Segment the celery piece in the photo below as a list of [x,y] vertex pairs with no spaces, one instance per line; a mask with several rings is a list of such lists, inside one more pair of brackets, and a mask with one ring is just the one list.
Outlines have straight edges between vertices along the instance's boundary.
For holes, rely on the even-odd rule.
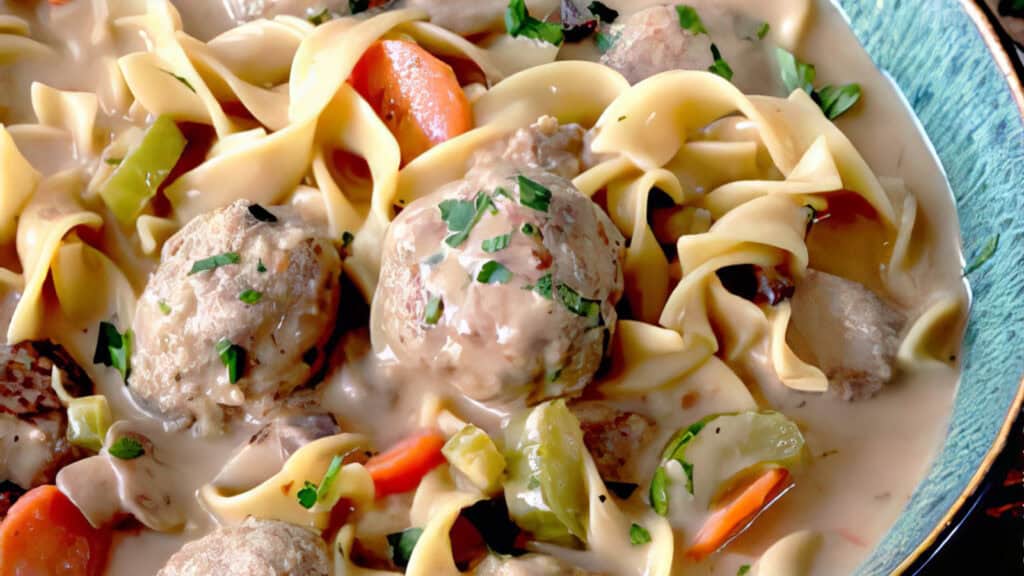
[[84,397],[70,399],[67,408],[68,421],[67,436],[69,443],[97,452],[102,448],[107,431],[111,424],[112,418],[111,412],[106,398],[100,394]]
[[157,191],[160,185],[167,177],[184,151],[187,141],[173,120],[167,116],[160,116],[148,129],[137,147],[126,156],[100,190],[100,195],[110,210],[123,225],[131,225]]
[[505,459],[486,432],[472,425],[466,425],[444,445],[442,452],[451,465],[465,476],[486,495],[495,495],[501,488],[501,482],[505,467]]
[[554,400],[539,405],[529,412],[513,418],[506,427],[508,475],[505,485],[505,496],[511,518],[522,528],[531,533],[536,539],[567,545],[585,544],[589,510],[584,467],[585,447],[579,422],[568,409],[564,400]]

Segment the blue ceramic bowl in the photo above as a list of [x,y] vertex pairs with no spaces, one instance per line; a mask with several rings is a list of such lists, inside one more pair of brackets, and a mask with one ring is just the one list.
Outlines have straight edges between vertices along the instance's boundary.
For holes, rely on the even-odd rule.
[[994,31],[992,14],[977,0],[836,0],[875,63],[893,77],[919,118],[945,168],[956,200],[966,257],[969,261],[995,233],[1000,235],[1000,247],[988,264],[971,274],[973,301],[963,354],[963,376],[957,392],[950,426],[941,451],[894,526],[857,573],[871,575],[902,572],[931,547],[961,506],[968,500],[1003,446],[1024,398],[1024,217],[1024,91],[1002,38]]

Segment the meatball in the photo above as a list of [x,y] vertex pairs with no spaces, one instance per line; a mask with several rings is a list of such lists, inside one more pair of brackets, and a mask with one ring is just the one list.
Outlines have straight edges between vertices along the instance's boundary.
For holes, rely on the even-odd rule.
[[651,438],[653,422],[648,418],[639,414],[620,410],[603,401],[586,401],[570,405],[570,409],[580,422],[585,444],[592,456],[602,478],[611,481],[636,481],[630,475],[632,471],[630,464],[633,458],[638,455]]
[[828,378],[832,390],[845,400],[863,399],[876,395],[892,378],[894,361],[900,342],[900,332],[905,320],[903,314],[893,308],[861,284],[809,268],[805,277],[797,282],[792,300],[792,317],[789,337],[797,354],[818,366]]
[[[63,466],[84,456],[84,452],[67,441],[67,420],[66,413],[52,385],[51,374],[55,365],[63,372],[62,381],[65,390],[73,396],[92,394],[93,382],[62,347],[50,342],[24,342],[13,346],[6,345],[0,346],[0,447],[0,483],[8,483],[26,489],[53,481],[57,471]],[[3,490],[12,503],[18,493],[13,490]]]
[[[510,152],[483,154],[466,176],[411,204],[392,223],[383,246],[381,274],[371,313],[371,336],[376,353],[417,374],[432,372],[474,400],[503,402],[525,398],[528,402],[577,393],[589,383],[600,364],[616,318],[615,306],[622,293],[621,251],[625,241],[604,212],[569,182]],[[525,135],[518,134],[511,138],[512,146]]]
[[[706,71],[712,64],[711,40],[709,34],[696,34],[681,27],[675,6],[654,6],[634,13],[609,27],[608,36],[614,40],[612,46],[602,55],[600,62],[618,71],[632,84],[658,73],[675,69],[699,70]],[[711,10],[721,9],[696,3],[696,8],[702,15]]]
[[326,546],[320,536],[304,528],[278,521],[267,521],[250,518],[238,526],[222,527],[198,540],[188,543],[170,558],[165,566],[158,572],[158,576],[205,576],[227,574],[244,574],[248,576],[327,576],[330,572]]
[[534,167],[567,179],[573,178],[582,171],[583,165],[585,130],[578,124],[560,125],[557,119],[551,116],[543,116],[535,123],[527,128],[519,130],[506,140],[500,141],[478,153],[474,160],[477,165],[491,164],[503,161],[520,166]]
[[242,200],[194,219],[165,243],[159,268],[152,274],[137,306],[133,327],[135,337],[129,386],[141,404],[182,428],[198,420],[201,433],[218,430],[226,411],[243,411],[260,417],[295,388],[309,381],[325,356],[323,352],[331,336],[339,299],[341,264],[339,253],[330,240],[289,207],[265,208]]

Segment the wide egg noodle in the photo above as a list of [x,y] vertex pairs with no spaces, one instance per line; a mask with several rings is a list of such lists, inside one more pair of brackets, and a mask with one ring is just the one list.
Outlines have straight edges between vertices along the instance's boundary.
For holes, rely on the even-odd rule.
[[31,96],[32,106],[40,125],[53,127],[67,131],[75,145],[77,156],[94,156],[97,152],[95,133],[95,122],[100,103],[95,93],[62,91],[35,81],[31,86]]
[[0,125],[0,244],[6,244],[14,239],[18,220],[25,204],[35,191],[40,179],[40,175],[19,150],[7,129]]

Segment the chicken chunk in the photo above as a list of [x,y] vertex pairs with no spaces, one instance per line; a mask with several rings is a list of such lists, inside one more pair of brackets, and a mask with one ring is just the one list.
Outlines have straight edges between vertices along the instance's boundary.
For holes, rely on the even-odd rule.
[[67,419],[65,411],[51,383],[51,377],[54,365],[63,372],[62,381],[67,392],[73,396],[92,394],[93,382],[62,347],[50,342],[24,342],[13,346],[0,346],[0,429],[0,482],[7,481],[24,489],[51,482],[61,467],[84,456],[85,452],[66,441]]
[[608,481],[637,481],[636,477],[631,477],[631,461],[651,439],[653,422],[645,416],[631,412],[622,411],[602,401],[586,401],[569,405],[570,409],[580,422],[585,444],[592,456],[602,478]]
[[238,526],[222,527],[198,540],[188,543],[168,560],[167,564],[158,572],[158,576],[202,576],[236,574],[251,576],[328,576],[330,569],[326,545],[319,535],[301,527],[278,521],[269,521],[250,518]]
[[312,377],[325,357],[324,350],[331,336],[339,300],[341,265],[339,253],[331,241],[290,207],[265,208],[242,200],[192,220],[165,243],[160,263],[139,300],[133,324],[135,338],[129,383],[132,393],[148,409],[157,413],[176,426],[185,427],[198,420],[201,434],[214,432],[220,429],[226,413],[244,412],[259,417]]
[[[611,26],[607,33],[612,40],[612,45],[601,57],[600,62],[618,71],[631,83],[636,83],[660,72],[677,69],[699,70],[706,71],[714,61],[711,50],[711,40],[709,34],[696,34],[682,27],[675,6],[654,6],[634,13]],[[710,3],[704,2],[691,2],[703,16],[710,10],[721,10]]]
[[845,400],[863,399],[876,395],[892,378],[894,361],[900,342],[900,333],[906,317],[861,284],[816,270],[808,270],[805,277],[797,281],[792,300],[792,316],[789,340],[795,351],[801,358],[818,366],[828,378],[833,391]]
[[516,134],[503,154],[484,153],[465,177],[410,205],[393,221],[384,244],[380,279],[371,314],[371,335],[375,351],[415,374],[433,370],[467,396],[480,401],[508,401],[526,398],[528,402],[578,393],[592,378],[601,363],[606,340],[616,321],[615,305],[622,294],[621,252],[625,241],[604,212],[562,177],[543,170],[532,150],[545,151],[545,145],[529,146],[531,153],[514,152],[529,135]]

